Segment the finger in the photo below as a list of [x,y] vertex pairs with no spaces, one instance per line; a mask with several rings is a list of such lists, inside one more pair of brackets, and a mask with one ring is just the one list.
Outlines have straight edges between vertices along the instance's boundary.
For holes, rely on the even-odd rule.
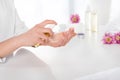
[[69,34],[69,32],[67,31],[62,33],[64,34],[63,35],[66,39],[67,41]]
[[39,39],[45,42],[48,42],[48,37],[45,35],[41,33],[39,36]]
[[50,28],[40,28],[36,30],[40,36],[41,34],[45,35],[47,37],[51,37],[55,34],[54,33]]
[[36,48],[43,44],[43,41],[40,39],[39,38],[36,42],[36,43],[33,44],[32,47]]
[[69,39],[70,39],[76,35],[77,34],[69,31],[68,35],[69,33],[68,38]]
[[44,45],[48,43],[44,40],[42,39],[39,39],[39,43],[40,45]]
[[70,28],[69,31],[72,33],[76,34],[74,30],[74,28]]
[[[77,34],[73,32],[75,31],[72,29],[71,29],[65,33],[68,35],[66,36],[67,40],[66,43],[67,43]],[[65,45],[66,45],[66,44],[65,43]]]
[[77,34],[70,34],[68,37],[68,41],[69,41]]
[[70,36],[75,36],[77,34],[74,32],[74,28],[70,28],[69,31],[69,33],[72,35]]
[[56,23],[54,20],[47,20],[43,21],[43,22],[38,24],[38,27],[44,27],[48,24],[53,24],[57,25],[57,21]]
[[68,41],[68,33],[67,32],[63,32],[61,41],[62,41],[61,47],[62,46],[66,45],[66,44]]
[[54,33],[50,28],[46,28],[42,30],[43,34],[48,37],[52,37],[54,34]]

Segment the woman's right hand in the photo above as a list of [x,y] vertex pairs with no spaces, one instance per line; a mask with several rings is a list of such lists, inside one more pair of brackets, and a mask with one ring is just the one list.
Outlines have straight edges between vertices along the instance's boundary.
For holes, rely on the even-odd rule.
[[50,28],[46,28],[44,27],[48,24],[56,24],[54,25],[58,24],[54,21],[52,20],[47,20],[43,21],[43,22],[38,24],[34,27],[25,33],[24,33],[19,36],[18,36],[20,41],[22,41],[22,46],[34,46],[36,44],[41,44],[39,45],[46,44],[48,42],[48,38],[50,37],[48,37],[43,33],[49,33],[51,37],[52,37],[54,33],[52,31]]

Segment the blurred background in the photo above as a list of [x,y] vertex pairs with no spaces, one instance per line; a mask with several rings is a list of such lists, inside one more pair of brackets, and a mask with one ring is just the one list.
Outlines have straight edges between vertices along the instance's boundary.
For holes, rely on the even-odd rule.
[[70,15],[75,13],[79,14],[81,18],[81,22],[85,21],[84,20],[84,13],[86,8],[87,0],[15,0],[15,4],[20,17],[21,17],[21,19],[25,22],[28,27],[32,27],[33,25],[42,21],[46,19],[51,19],[55,20],[60,24],[68,24],[70,20],[69,21]]
[[26,24],[29,27],[31,27],[37,23],[38,23],[46,19],[51,19],[55,20],[60,24],[69,24],[70,20],[68,19],[70,19],[70,15],[73,14],[79,14],[81,19],[81,23],[82,21],[84,24],[85,12],[87,9],[88,6],[90,9],[98,12],[98,18],[99,24],[105,24],[109,21],[111,21],[115,19],[119,16],[120,11],[119,6],[120,0],[15,0],[15,4],[18,12],[21,18]]
[[[59,48],[54,48],[46,46],[41,46],[37,48],[30,48],[29,50],[36,54],[39,58],[49,65],[52,70],[54,75],[59,79],[56,80],[72,80],[72,78],[80,77],[80,75],[85,75],[87,72],[88,74],[93,72],[102,70],[110,68],[114,66],[119,65],[119,49],[118,45],[116,46],[101,46],[100,44],[100,48],[99,50],[99,45],[97,46],[94,44],[91,43],[97,42],[97,37],[99,37],[100,36],[92,35],[88,33],[88,36],[90,36],[86,41],[78,38],[74,38],[73,40],[75,40],[71,42],[67,46]],[[85,23],[85,19],[86,15],[85,15],[87,10],[94,11],[97,13],[98,21],[98,26],[101,25],[106,25],[110,23],[111,23],[108,28],[113,27],[120,27],[120,25],[115,25],[111,26],[111,24],[120,24],[120,8],[119,10],[120,4],[120,0],[13,0],[15,1],[15,5],[17,9],[19,15],[22,21],[24,21],[29,28],[33,27],[36,24],[41,22],[46,19],[52,19],[58,22],[58,24],[71,24],[70,20],[70,16],[73,14],[79,14],[80,18],[80,23],[86,24]],[[77,52],[73,54],[72,50],[74,49]],[[105,26],[99,26],[102,27],[102,30],[105,29]],[[92,45],[90,46],[89,47],[89,42]],[[98,38],[100,41],[102,40]],[[100,31],[103,32],[105,31]],[[115,53],[114,55],[112,54]],[[79,41],[80,39],[80,43]]]

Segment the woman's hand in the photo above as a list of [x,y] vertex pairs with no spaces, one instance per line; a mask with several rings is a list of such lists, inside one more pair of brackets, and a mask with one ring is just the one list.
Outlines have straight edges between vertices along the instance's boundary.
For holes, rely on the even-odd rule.
[[73,28],[70,28],[68,31],[55,34],[54,35],[52,38],[49,38],[49,41],[47,45],[54,47],[66,46],[65,45],[77,34],[75,33]]
[[58,24],[54,21],[52,20],[46,20],[42,22],[43,23],[38,24],[27,32],[19,36],[21,38],[19,38],[22,42],[24,47],[25,46],[34,46],[36,44],[40,44],[40,45],[48,43],[48,39],[50,39],[43,33],[49,33],[52,38],[53,34],[53,33],[51,29],[50,28],[46,28],[44,27],[48,24],[56,24],[54,25]]

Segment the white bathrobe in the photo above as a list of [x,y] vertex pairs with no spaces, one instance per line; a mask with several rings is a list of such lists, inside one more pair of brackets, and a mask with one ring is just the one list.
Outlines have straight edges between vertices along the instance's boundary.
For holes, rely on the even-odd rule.
[[[0,59],[2,63],[0,65],[0,80],[55,80],[54,76],[52,74],[50,69],[48,65],[38,58],[31,52],[25,49],[22,49],[18,50],[18,51],[14,57],[12,55],[5,58]],[[27,29],[23,22],[22,23],[18,16],[18,15],[14,6],[14,4],[13,0],[0,0],[0,42],[14,36],[19,34],[25,32]],[[7,60],[5,59],[8,59],[6,63],[3,63]]]
[[18,34],[24,32],[26,29],[26,27],[22,21],[21,23],[21,21],[18,16],[18,15],[14,6],[14,4],[13,0],[0,0],[0,41],[2,41],[11,37],[15,35],[16,34]]
[[[4,41],[5,40],[21,33],[25,32],[27,29],[27,28],[24,24],[20,19],[18,15],[14,6],[14,1],[12,0],[0,0],[0,42]],[[1,62],[5,62],[6,58],[2,58],[0,61]]]

